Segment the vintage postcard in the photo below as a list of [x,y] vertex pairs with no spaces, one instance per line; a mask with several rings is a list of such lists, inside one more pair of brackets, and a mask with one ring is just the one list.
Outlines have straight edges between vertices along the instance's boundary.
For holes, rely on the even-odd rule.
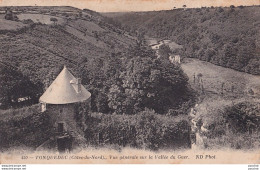
[[254,169],[260,162],[260,16],[260,0],[233,0],[229,1],[217,0],[93,0],[0,0],[0,164],[7,164],[251,164]]

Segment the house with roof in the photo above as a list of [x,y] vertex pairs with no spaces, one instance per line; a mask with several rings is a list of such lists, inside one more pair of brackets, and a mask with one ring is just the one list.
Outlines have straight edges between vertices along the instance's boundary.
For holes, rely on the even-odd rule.
[[176,55],[170,54],[169,59],[171,63],[179,63],[180,64],[181,63],[181,59],[180,55]]

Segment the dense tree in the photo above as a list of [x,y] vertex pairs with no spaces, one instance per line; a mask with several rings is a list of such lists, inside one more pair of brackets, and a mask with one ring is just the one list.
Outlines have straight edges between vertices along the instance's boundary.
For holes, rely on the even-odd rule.
[[164,44],[160,46],[158,51],[161,58],[162,57],[164,59],[168,60],[169,58],[170,53],[171,55],[171,50],[169,46]]
[[7,20],[19,21],[18,20],[18,19],[17,15],[14,14],[12,10],[7,8],[5,14],[4,18]]
[[17,107],[25,105],[23,104],[25,103],[30,104],[38,102],[39,92],[42,92],[42,84],[38,83],[39,84],[35,84],[31,81],[18,70],[14,68],[6,66],[1,64],[0,71],[0,107],[5,109],[11,107]]
[[258,25],[257,21],[260,16],[254,13],[259,10],[259,6],[248,7],[244,7],[243,10],[234,10],[238,8],[231,6],[230,7],[202,8],[183,10],[175,10],[143,13],[140,15],[137,13],[130,13],[116,17],[115,18],[122,23],[122,27],[128,27],[129,29],[138,31],[141,30],[149,37],[155,37],[159,39],[170,39],[183,46],[185,50],[179,52],[179,54],[183,56],[196,58],[214,63],[215,64],[241,71],[245,71],[249,73],[259,75],[259,65],[254,64],[254,68],[251,61],[258,61],[259,55],[259,50],[258,38],[259,30],[257,26]]
[[51,20],[49,21],[52,21],[56,26],[56,24],[58,21],[58,19],[53,17],[49,19]]
[[230,127],[233,133],[242,132],[242,133],[255,131],[259,132],[260,128],[259,124],[260,122],[259,112],[259,108],[257,105],[257,103],[249,102],[243,102],[236,104],[236,105],[225,108],[225,116]]
[[260,70],[260,59],[251,59],[248,64],[245,68],[245,71],[248,73],[255,74],[259,74]]
[[145,108],[149,108],[153,109],[158,113],[165,114],[170,108],[178,106],[183,100],[182,96],[188,91],[187,84],[188,79],[179,66],[172,64],[167,60],[154,59],[150,57],[143,57],[137,56],[127,60],[126,66],[125,70],[121,72],[120,77],[122,80],[122,85],[113,85],[109,90],[108,98],[109,102],[109,107],[118,113],[134,114],[141,111]]

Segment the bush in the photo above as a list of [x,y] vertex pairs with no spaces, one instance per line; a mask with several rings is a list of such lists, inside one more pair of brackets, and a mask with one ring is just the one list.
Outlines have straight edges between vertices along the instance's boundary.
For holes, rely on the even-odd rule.
[[44,142],[50,137],[51,133],[51,128],[50,124],[49,117],[46,113],[41,113],[38,105],[33,106],[20,109],[14,110],[10,110],[0,115],[5,119],[0,119],[1,128],[0,129],[0,152],[12,147],[29,147],[34,149],[40,145]]
[[205,140],[204,141],[204,146],[207,146],[207,148],[212,149],[221,149],[225,148],[240,149],[248,150],[250,149],[259,148],[260,146],[259,137],[258,133],[257,135],[253,134],[254,135],[243,134],[239,134],[227,133],[229,134],[216,138],[208,138]]
[[85,137],[89,143],[95,146],[108,146],[117,145],[121,147],[129,146],[132,147],[146,149],[156,150],[164,148],[190,148],[190,137],[189,139],[190,127],[186,116],[181,116],[183,117],[164,116],[156,114],[153,110],[146,109],[146,110],[139,113],[135,115],[116,115],[94,114],[87,119],[86,123],[88,126],[85,132]]
[[51,20],[49,21],[52,21],[55,25],[58,21],[58,19],[53,17],[49,19]]
[[218,9],[219,14],[220,13],[224,12],[224,9],[220,7]]
[[201,133],[206,137],[204,141],[204,145],[210,148],[222,148],[224,147],[238,149],[247,149],[258,148],[260,145],[259,141],[260,127],[260,118],[258,113],[260,113],[260,109],[258,108],[257,103],[246,102],[242,102],[232,106],[228,106],[222,110],[211,111],[211,114],[207,114],[207,116],[203,118],[203,122],[207,122],[206,127],[209,131]]
[[21,21],[25,24],[33,24],[34,23],[33,20],[29,19],[28,19]]
[[237,133],[252,133],[254,132],[259,133],[260,131],[260,114],[259,116],[260,111],[259,106],[258,108],[257,103],[243,102],[227,108],[226,109],[225,111],[227,116],[226,118],[232,132]]

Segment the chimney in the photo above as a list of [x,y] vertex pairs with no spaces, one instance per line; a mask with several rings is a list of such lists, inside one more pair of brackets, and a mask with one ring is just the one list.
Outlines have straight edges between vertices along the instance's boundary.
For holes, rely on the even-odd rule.
[[76,80],[76,86],[77,84],[76,91],[78,93],[82,92],[81,91],[81,80],[82,79],[78,78]]

